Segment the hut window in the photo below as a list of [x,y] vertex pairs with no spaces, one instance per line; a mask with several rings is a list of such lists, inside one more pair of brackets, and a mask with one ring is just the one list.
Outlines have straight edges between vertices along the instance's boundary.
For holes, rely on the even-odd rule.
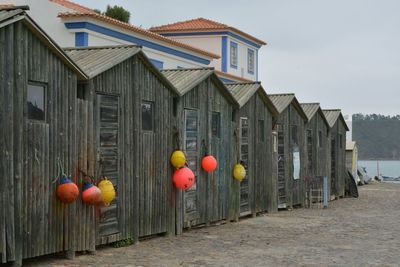
[[220,113],[218,112],[213,112],[212,115],[212,136],[215,137],[220,137],[220,131],[221,125],[220,127],[221,122],[220,117]]
[[259,140],[260,142],[264,142],[265,140],[264,122],[264,120],[258,120],[258,128]]
[[322,131],[319,131],[318,134],[318,147],[320,147],[321,149],[322,145]]
[[87,84],[82,83],[78,83],[77,88],[77,98],[80,99],[85,99],[85,97],[87,94],[86,90],[87,90],[88,87]]
[[34,83],[28,83],[27,92],[27,101],[28,115],[28,119],[41,121],[45,121],[46,116],[45,111],[46,113],[45,102],[45,85],[41,84]]
[[297,125],[292,125],[291,128],[291,140],[293,145],[297,146],[298,144],[298,136]]
[[232,122],[235,122],[236,120],[236,111],[234,108],[232,111],[232,119],[231,117]]
[[142,130],[147,131],[153,131],[154,125],[154,110],[153,103],[148,101],[143,101],[142,104]]
[[175,97],[173,99],[173,116],[176,117],[178,112],[178,99],[179,98]]
[[343,138],[342,134],[339,134],[339,146],[342,150],[343,146]]

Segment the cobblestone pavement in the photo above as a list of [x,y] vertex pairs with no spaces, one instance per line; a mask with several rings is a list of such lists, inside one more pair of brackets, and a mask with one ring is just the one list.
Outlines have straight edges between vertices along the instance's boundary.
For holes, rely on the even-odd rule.
[[73,260],[67,260],[58,255],[25,261],[23,265],[30,266],[194,266],[400,266],[400,184],[376,184],[360,187],[360,199],[347,198],[331,202],[329,209],[298,209],[241,220],[240,222],[186,231],[182,236],[160,237],[142,241],[137,245],[121,248],[115,248],[107,247],[98,249],[96,255],[79,255]]

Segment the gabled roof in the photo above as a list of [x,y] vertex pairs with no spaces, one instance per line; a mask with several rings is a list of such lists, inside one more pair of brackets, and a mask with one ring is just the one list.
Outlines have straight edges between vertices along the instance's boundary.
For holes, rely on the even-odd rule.
[[244,106],[251,98],[254,94],[258,93],[261,98],[264,102],[270,111],[274,116],[278,115],[278,111],[277,110],[265,91],[260,82],[252,82],[250,83],[234,83],[226,84],[226,86],[235,98],[236,100],[239,104],[240,108]]
[[238,34],[250,40],[251,40],[260,45],[265,45],[267,43],[235,28],[222,23],[217,22],[209,19],[201,18],[197,18],[195,19],[189,20],[163,25],[151,27],[149,30],[154,32],[161,33],[184,32],[204,32],[217,31],[215,30],[222,31],[230,31]]
[[321,108],[319,103],[302,103],[300,104],[304,111],[308,119],[308,122],[312,121],[311,120],[315,115],[318,111],[320,113],[325,123],[329,126],[329,124]]
[[17,6],[7,5],[0,8],[0,28],[9,25],[18,21],[22,21],[23,24],[43,43],[54,53],[58,56],[60,60],[72,70],[76,73],[79,80],[83,80],[88,79],[86,75],[65,53],[39,26],[35,23],[25,11],[30,8],[26,6]]
[[307,116],[304,112],[304,111],[300,105],[294,94],[288,93],[284,94],[272,94],[268,95],[272,102],[276,108],[279,114],[283,112],[289,105],[293,103],[295,108],[299,113],[302,118],[306,121],[308,120]]
[[356,142],[354,141],[347,141],[346,144],[346,149],[347,151],[351,151],[355,149],[356,145]]
[[76,3],[72,2],[73,1],[63,0],[50,0],[48,1],[53,2],[63,6],[69,9],[71,9],[77,12],[95,13],[96,13],[94,10]]
[[[90,18],[106,23],[117,26],[135,33],[140,34],[146,37],[167,43],[174,46],[186,49],[209,58],[213,58],[217,59],[221,56],[209,52],[183,43],[163,36],[159,34],[137,27],[128,23],[122,22],[104,15],[99,14],[94,12],[67,12],[63,13],[59,13],[58,17],[66,19],[71,18]],[[66,2],[65,0],[62,2]]]
[[184,95],[193,89],[202,82],[211,76],[212,79],[222,91],[222,92],[228,99],[232,103],[238,108],[239,105],[228,89],[222,81],[218,77],[215,73],[213,68],[191,68],[187,69],[165,69],[160,71],[175,87],[179,93],[180,97]]
[[328,122],[330,128],[332,128],[335,124],[338,119],[341,119],[343,123],[345,126],[346,131],[349,131],[349,129],[345,121],[340,109],[324,109],[323,112]]
[[229,73],[224,72],[216,70],[215,69],[215,73],[220,77],[225,78],[229,80],[233,80],[235,81],[247,83],[248,82],[253,82],[253,80],[248,79],[234,75],[233,75]]
[[92,78],[110,69],[128,59],[136,55],[140,56],[151,69],[167,86],[170,89],[176,94],[178,94],[176,89],[159,71],[149,60],[142,50],[140,46],[130,45],[121,45],[119,46],[102,46],[92,47],[70,48],[65,48],[64,50],[77,65],[86,73],[89,78]]

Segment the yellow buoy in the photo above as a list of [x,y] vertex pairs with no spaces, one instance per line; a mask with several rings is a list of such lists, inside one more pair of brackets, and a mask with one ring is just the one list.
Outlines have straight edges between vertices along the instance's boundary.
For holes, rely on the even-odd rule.
[[179,150],[177,150],[173,152],[171,156],[170,161],[172,165],[173,166],[177,169],[181,168],[185,166],[186,160],[185,154],[181,151]]
[[115,199],[116,193],[113,184],[106,178],[105,178],[98,183],[98,188],[100,189],[104,205],[107,206],[109,206],[111,202]]
[[235,164],[234,168],[233,169],[233,177],[237,180],[241,182],[245,177],[246,175],[246,171],[243,165],[241,164]]

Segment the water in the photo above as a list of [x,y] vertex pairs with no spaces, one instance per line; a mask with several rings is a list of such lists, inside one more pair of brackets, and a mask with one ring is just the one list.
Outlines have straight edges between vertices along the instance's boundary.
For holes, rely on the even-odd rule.
[[[395,178],[400,177],[400,161],[379,161],[379,170],[381,175],[386,176],[393,177]],[[366,167],[367,171],[367,173],[371,176],[376,176],[377,174],[377,161],[358,161],[358,166]]]

